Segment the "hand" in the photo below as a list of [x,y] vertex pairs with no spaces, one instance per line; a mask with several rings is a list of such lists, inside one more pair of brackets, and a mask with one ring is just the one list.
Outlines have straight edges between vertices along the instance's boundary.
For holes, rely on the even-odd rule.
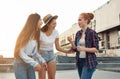
[[68,51],[66,52],[71,54],[75,52],[72,50],[72,48],[68,50]]
[[76,49],[78,47],[76,46],[72,46],[72,49]]
[[81,46],[77,46],[77,50],[80,51],[85,51],[85,47]]
[[47,65],[48,64],[44,63],[42,65],[45,71],[46,69],[47,71]]
[[41,69],[41,65],[39,64],[34,68],[36,72],[37,71],[40,71]]
[[67,39],[71,44],[73,49],[76,49],[76,47],[71,37],[67,37]]
[[72,38],[70,37],[71,36],[67,37],[67,40],[71,43],[72,42]]

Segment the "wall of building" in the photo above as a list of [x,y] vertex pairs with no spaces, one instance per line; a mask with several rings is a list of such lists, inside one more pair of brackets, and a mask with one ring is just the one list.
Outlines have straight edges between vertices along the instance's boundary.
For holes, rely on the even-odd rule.
[[63,45],[70,42],[67,41],[67,39],[68,36],[72,37],[73,41],[74,39],[74,37],[77,31],[80,30],[80,29],[77,23],[75,23],[70,27],[72,28],[70,28],[64,32],[60,35],[60,44]]
[[[120,0],[111,0],[109,1],[105,4],[100,7],[94,11],[95,17],[92,21],[90,25],[91,28],[96,31],[101,38],[101,40],[99,42],[99,47],[102,48],[103,48],[107,51],[104,51],[103,55],[99,55],[102,56],[104,56],[104,54],[108,56],[120,56],[118,51],[119,51],[118,47],[116,50],[116,46],[120,46],[118,43],[118,38],[119,36],[120,37],[119,35],[118,37],[118,29],[120,30],[120,7],[119,9],[120,5]],[[76,23],[72,25],[72,27],[60,35],[60,42],[61,46],[65,48],[69,48],[70,46],[69,42],[67,41],[67,37],[70,36],[74,39],[74,37],[77,31],[80,30],[80,29],[77,23]],[[109,35],[109,39],[108,41],[108,37]]]
[[110,0],[110,1],[102,6],[96,10],[94,11],[95,15],[96,25],[96,31],[99,32],[100,32],[107,29],[112,28],[118,25],[120,25],[120,7],[119,9],[120,5],[120,0]]
[[[80,29],[77,23],[75,23],[70,27],[72,28],[70,28],[61,34],[59,38],[60,40],[59,41],[62,48],[66,49],[70,49],[71,45],[67,40],[68,35],[69,36],[74,40],[75,35],[78,30],[80,30]],[[75,53],[71,54],[66,54],[61,52],[57,52],[56,55],[56,56],[60,55],[65,56],[75,56]]]
[[118,31],[116,30],[112,31],[110,33],[110,47],[114,47],[118,46]]

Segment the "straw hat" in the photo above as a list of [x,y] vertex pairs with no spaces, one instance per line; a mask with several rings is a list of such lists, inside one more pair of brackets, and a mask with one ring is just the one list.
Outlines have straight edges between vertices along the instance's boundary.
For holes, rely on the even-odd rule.
[[57,19],[59,17],[57,15],[53,16],[51,14],[47,14],[43,19],[44,24],[46,25],[50,20],[54,18]]

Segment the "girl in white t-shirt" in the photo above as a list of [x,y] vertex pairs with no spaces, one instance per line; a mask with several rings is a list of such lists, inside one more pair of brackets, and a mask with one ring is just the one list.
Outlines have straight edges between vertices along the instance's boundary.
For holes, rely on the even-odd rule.
[[[41,29],[40,38],[40,45],[41,43],[40,48],[40,53],[42,56],[46,61],[48,69],[47,68],[48,75],[48,79],[55,79],[56,67],[56,63],[55,56],[53,50],[53,46],[55,42],[55,46],[57,50],[63,52],[67,53],[71,51],[69,50],[64,50],[64,49],[60,47],[59,42],[59,36],[58,32],[55,28],[57,23],[56,24],[56,19],[58,18],[57,14],[56,16],[51,16],[53,15],[50,14],[46,15],[43,19],[43,20],[45,24]],[[47,70],[43,69],[38,73],[39,79],[45,79],[46,77],[45,78],[46,74],[46,71]]]

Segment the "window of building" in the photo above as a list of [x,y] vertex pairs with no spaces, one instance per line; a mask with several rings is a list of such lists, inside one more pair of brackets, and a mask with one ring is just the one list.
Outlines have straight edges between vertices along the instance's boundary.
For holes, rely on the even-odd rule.
[[94,20],[94,30],[96,30],[96,20]]
[[120,30],[118,30],[118,44],[120,44]]
[[119,15],[119,23],[120,21],[120,13]]
[[104,49],[105,44],[104,46],[104,41],[103,42],[102,40],[101,45]]
[[90,29],[91,28],[94,30],[96,30],[96,20],[93,20],[90,25]]
[[104,33],[102,33],[101,36],[101,42],[102,40],[101,45],[103,47],[105,47],[104,37]]
[[120,38],[120,30],[118,30],[118,35]]
[[106,39],[107,49],[110,49],[110,36],[108,31],[106,34]]
[[102,33],[102,40],[104,40],[104,33]]

